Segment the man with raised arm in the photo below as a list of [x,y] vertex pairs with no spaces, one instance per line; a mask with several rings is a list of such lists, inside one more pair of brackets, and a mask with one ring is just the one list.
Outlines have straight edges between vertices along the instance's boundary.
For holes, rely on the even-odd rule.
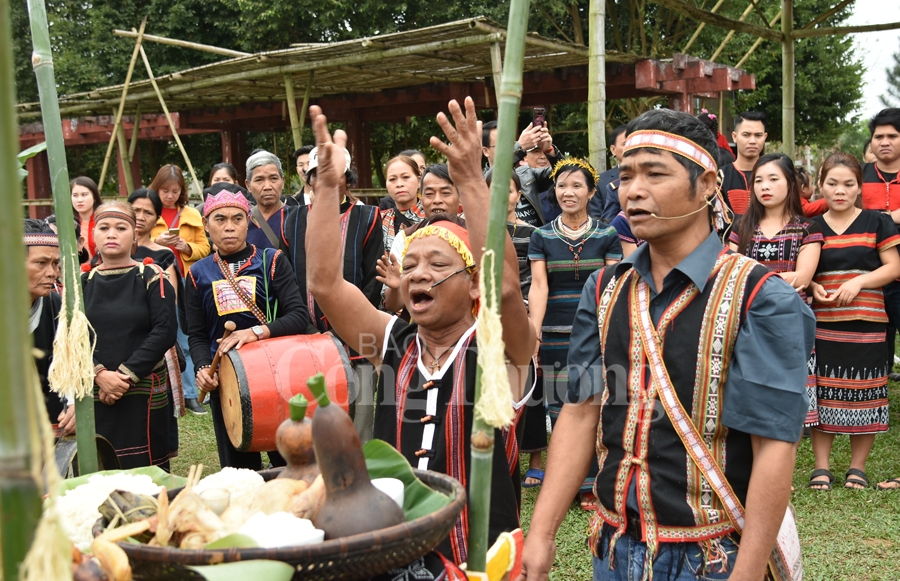
[[[623,261],[592,274],[584,288],[575,317],[568,360],[569,392],[551,439],[544,483],[535,507],[525,547],[523,580],[545,580],[555,555],[555,535],[596,451],[600,466],[594,489],[599,501],[591,534],[594,580],[628,580],[683,581],[701,579],[762,581],[781,526],[789,539],[791,518],[786,517],[796,451],[806,412],[806,362],[814,342],[815,320],[792,287],[758,263],[724,248],[711,224],[710,207],[716,188],[715,139],[692,115],[653,109],[629,123],[620,172],[620,198],[634,234],[647,242]],[[799,565],[799,554],[780,557],[782,571]],[[792,540],[800,549],[794,528]]]
[[[431,137],[431,145],[447,158],[450,176],[458,189],[469,220],[466,226],[453,216],[433,216],[408,237],[401,262],[400,294],[415,323],[407,323],[373,307],[359,289],[345,280],[341,274],[339,214],[343,152],[333,144],[320,108],[309,109],[320,154],[315,201],[310,212],[307,239],[308,287],[338,335],[381,370],[375,417],[375,436],[394,445],[415,467],[447,473],[467,485],[466,474],[470,473],[469,436],[472,424],[478,335],[475,317],[479,302],[478,280],[489,215],[489,193],[480,168],[482,130],[471,99],[465,99],[465,114],[455,100],[449,103],[453,124],[441,113],[437,119],[450,144]],[[528,366],[535,346],[535,334],[529,323],[519,284],[517,259],[511,240],[507,239],[503,261],[502,326],[510,372],[511,401],[523,401]],[[496,429],[491,496],[490,538],[518,527],[519,491],[518,461],[514,435]],[[439,550],[459,564],[467,560],[467,517],[465,512]]]

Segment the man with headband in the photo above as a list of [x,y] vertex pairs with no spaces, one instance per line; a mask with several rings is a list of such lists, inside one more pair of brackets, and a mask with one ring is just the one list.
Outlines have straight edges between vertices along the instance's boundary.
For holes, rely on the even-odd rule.
[[[392,444],[416,467],[450,474],[467,486],[476,369],[477,338],[475,313],[479,302],[478,280],[485,242],[490,197],[480,166],[482,131],[471,99],[467,99],[465,114],[455,100],[449,104],[454,127],[442,113],[437,119],[452,147],[432,136],[430,144],[447,157],[449,172],[469,217],[466,229],[456,217],[435,216],[425,221],[406,240],[399,291],[414,322],[409,324],[373,307],[359,289],[341,276],[341,252],[339,224],[341,153],[331,142],[324,117],[316,106],[310,110],[320,155],[315,200],[310,212],[307,245],[308,284],[313,295],[339,336],[382,371],[375,413],[375,436]],[[521,401],[526,392],[527,371],[535,343],[535,330],[530,326],[518,280],[518,263],[511,240],[507,239],[505,254],[497,260],[503,265],[502,330],[510,371],[511,401]],[[490,538],[518,527],[519,473],[515,436],[496,430],[491,497]],[[458,563],[466,562],[468,517],[466,511],[438,550]],[[416,573],[415,579],[430,579],[434,577]],[[425,565],[434,572],[431,560]]]
[[711,225],[711,208],[716,186],[715,139],[692,115],[655,109],[629,122],[620,173],[622,206],[635,236],[647,241],[622,262],[592,274],[583,291],[575,317],[568,360],[569,393],[550,442],[545,480],[537,501],[525,547],[523,580],[545,579],[555,557],[555,534],[586,472],[596,446],[600,469],[594,489],[599,501],[591,532],[595,580],[648,579],[671,581],[698,579],[763,580],[768,564],[777,567],[776,579],[792,579],[799,566],[799,543],[787,511],[797,444],[801,438],[806,407],[806,362],[813,345],[815,321],[793,288],[759,264],[724,248]]
[[29,323],[29,330],[34,341],[34,347],[42,353],[34,358],[42,388],[49,420],[51,424],[56,424],[63,435],[71,433],[75,430],[74,413],[74,402],[67,406],[57,393],[52,392],[49,387],[48,376],[49,366],[52,361],[53,343],[57,327],[57,321],[61,307],[61,298],[55,291],[60,274],[60,255],[57,235],[43,220],[26,219],[24,241],[26,248],[26,265],[31,303]]
[[[260,453],[240,452],[231,444],[226,430],[218,395],[218,374],[209,375],[208,370],[217,350],[223,353],[247,343],[273,337],[307,333],[309,318],[289,263],[280,251],[246,243],[251,209],[244,195],[224,190],[208,197],[203,208],[203,223],[216,249],[214,253],[192,265],[185,281],[185,303],[187,315],[189,344],[199,390],[211,394],[211,408],[221,466],[258,470],[262,467]],[[228,338],[221,340],[226,321],[233,321],[237,328]],[[274,466],[284,466],[284,461],[274,450],[268,455]]]

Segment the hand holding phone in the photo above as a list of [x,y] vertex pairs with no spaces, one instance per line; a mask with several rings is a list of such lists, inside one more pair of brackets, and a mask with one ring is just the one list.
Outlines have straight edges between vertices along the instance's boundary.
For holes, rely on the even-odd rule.
[[176,227],[177,228],[169,228],[167,232],[169,235],[179,237],[180,235],[180,229]]
[[533,119],[532,126],[540,128],[543,127],[545,121],[546,109],[537,107],[533,111]]

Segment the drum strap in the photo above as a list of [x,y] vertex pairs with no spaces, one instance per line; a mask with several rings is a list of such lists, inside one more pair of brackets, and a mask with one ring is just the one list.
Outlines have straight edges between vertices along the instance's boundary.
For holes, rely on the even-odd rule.
[[[225,278],[232,288],[237,296],[257,319],[263,326],[269,322],[258,307],[255,302],[237,282],[230,267],[220,256],[216,251],[213,255],[216,263],[222,272]],[[268,273],[264,272],[264,278],[267,278]]]

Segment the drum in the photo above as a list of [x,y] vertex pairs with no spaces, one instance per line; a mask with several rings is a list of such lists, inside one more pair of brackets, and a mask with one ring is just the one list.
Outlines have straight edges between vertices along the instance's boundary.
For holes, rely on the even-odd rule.
[[330,400],[345,410],[349,410],[349,397],[348,384],[353,375],[349,360],[341,343],[331,336],[318,334],[287,336],[245,344],[238,350],[232,349],[221,360],[219,371],[219,398],[226,428],[230,439],[235,448],[243,452],[257,452],[275,450],[275,434],[279,425],[290,416],[289,401],[296,394],[303,393],[309,401],[307,417],[312,417],[317,406],[305,382],[319,371],[324,374]]

